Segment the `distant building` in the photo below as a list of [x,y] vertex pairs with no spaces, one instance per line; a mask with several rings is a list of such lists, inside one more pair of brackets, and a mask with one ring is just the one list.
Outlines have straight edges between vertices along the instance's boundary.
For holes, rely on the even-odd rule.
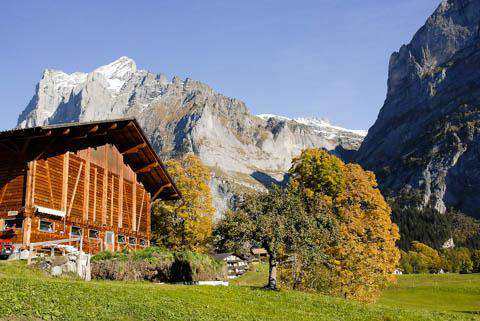
[[251,249],[251,253],[255,258],[255,259],[259,261],[268,257],[268,252],[263,248],[253,248]]
[[446,240],[442,246],[443,250],[444,249],[454,248],[455,246],[453,239],[454,238],[449,238],[447,241]]
[[227,265],[228,271],[228,278],[231,279],[235,278],[244,274],[248,269],[248,262],[237,256],[231,253],[218,253],[220,254],[216,254],[212,255],[213,258],[220,261],[224,261]]
[[402,270],[397,268],[397,269],[394,270],[393,274],[396,275],[402,275],[403,274]]

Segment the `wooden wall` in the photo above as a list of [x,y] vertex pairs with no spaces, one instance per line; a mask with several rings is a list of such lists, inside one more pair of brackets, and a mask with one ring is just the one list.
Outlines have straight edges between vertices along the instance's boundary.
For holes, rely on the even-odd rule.
[[[3,230],[3,219],[12,219],[16,217],[15,214],[20,212],[24,204],[25,186],[25,180],[27,168],[25,164],[17,157],[11,153],[4,153],[0,153],[0,230]],[[9,233],[8,235],[3,235],[0,237],[12,239],[13,242],[22,242],[21,235],[17,232],[14,236]]]
[[[150,195],[138,181],[136,175],[123,161],[123,157],[114,146],[106,145],[95,149],[91,148],[72,153],[48,157],[30,163],[31,182],[25,182],[26,169],[16,163],[0,163],[0,217],[7,217],[9,210],[18,210],[25,204],[27,208],[38,206],[60,211],[66,214],[66,218],[37,212],[31,214],[31,223],[30,242],[37,242],[70,238],[70,230],[72,226],[81,227],[83,231],[84,250],[94,252],[105,249],[105,232],[114,231],[115,246],[111,250],[125,247],[138,248],[141,239],[148,241],[150,237]],[[137,246],[117,244],[118,233],[126,236],[127,242],[129,237],[137,237]],[[39,230],[40,220],[54,222],[54,229],[52,233]],[[89,229],[98,230],[100,235],[98,240],[88,238]],[[6,201],[1,201],[4,194]],[[30,188],[31,192],[24,192]]]

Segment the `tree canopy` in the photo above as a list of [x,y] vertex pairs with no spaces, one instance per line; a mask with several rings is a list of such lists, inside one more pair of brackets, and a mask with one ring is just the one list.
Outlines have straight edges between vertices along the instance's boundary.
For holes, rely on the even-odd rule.
[[290,172],[292,176],[292,187],[300,190],[311,202],[315,199],[323,199],[330,203],[330,209],[338,225],[339,235],[336,245],[329,248],[328,254],[330,258],[327,267],[328,280],[321,281],[322,285],[328,284],[330,293],[360,300],[370,301],[376,298],[382,288],[394,279],[393,272],[397,265],[400,255],[395,243],[399,236],[397,226],[391,222],[390,209],[377,187],[375,176],[372,172],[365,171],[357,164],[345,164],[336,157],[321,149],[307,149],[295,160]]
[[154,241],[159,245],[165,246],[170,249],[179,249],[203,252],[207,251],[211,244],[213,218],[215,210],[212,204],[212,197],[209,185],[210,181],[210,173],[207,167],[203,165],[200,159],[196,156],[192,154],[187,154],[182,160],[170,160],[165,163],[177,186],[182,193],[183,200],[156,202],[153,207],[153,214],[152,231]]
[[306,149],[294,162],[290,171],[291,181],[285,189],[274,188],[269,193],[246,197],[239,210],[228,215],[219,225],[217,229],[221,246],[233,248],[243,242],[250,241],[264,247],[270,255],[270,267],[269,286],[272,287],[272,276],[272,272],[279,266],[280,281],[284,286],[304,290],[315,290],[344,297],[367,301],[374,300],[382,288],[394,279],[393,272],[399,260],[399,252],[394,243],[399,238],[397,226],[390,221],[390,209],[378,189],[374,174],[363,170],[359,165],[344,164],[340,159],[320,149]]

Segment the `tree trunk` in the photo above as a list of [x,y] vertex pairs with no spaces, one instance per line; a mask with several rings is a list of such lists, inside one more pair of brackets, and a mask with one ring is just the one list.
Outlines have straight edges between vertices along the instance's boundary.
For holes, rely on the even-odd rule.
[[269,256],[269,278],[267,288],[273,290],[277,290],[277,259],[275,254],[270,253]]

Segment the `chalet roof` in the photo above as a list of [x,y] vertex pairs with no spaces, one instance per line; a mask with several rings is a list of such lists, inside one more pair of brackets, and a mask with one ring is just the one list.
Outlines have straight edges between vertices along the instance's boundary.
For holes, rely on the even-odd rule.
[[27,161],[43,158],[47,155],[63,153],[69,151],[76,151],[90,147],[97,147],[107,144],[113,144],[123,156],[125,162],[137,175],[138,179],[152,195],[152,201],[158,198],[167,200],[181,198],[181,194],[170,177],[163,163],[155,151],[135,118],[122,118],[113,120],[78,123],[69,123],[11,130],[0,132],[0,150],[7,151],[20,155]]
[[215,253],[217,254],[213,254],[210,256],[216,260],[218,260],[222,261],[231,256],[232,256],[239,260],[243,260],[241,258],[236,255],[232,253]]

